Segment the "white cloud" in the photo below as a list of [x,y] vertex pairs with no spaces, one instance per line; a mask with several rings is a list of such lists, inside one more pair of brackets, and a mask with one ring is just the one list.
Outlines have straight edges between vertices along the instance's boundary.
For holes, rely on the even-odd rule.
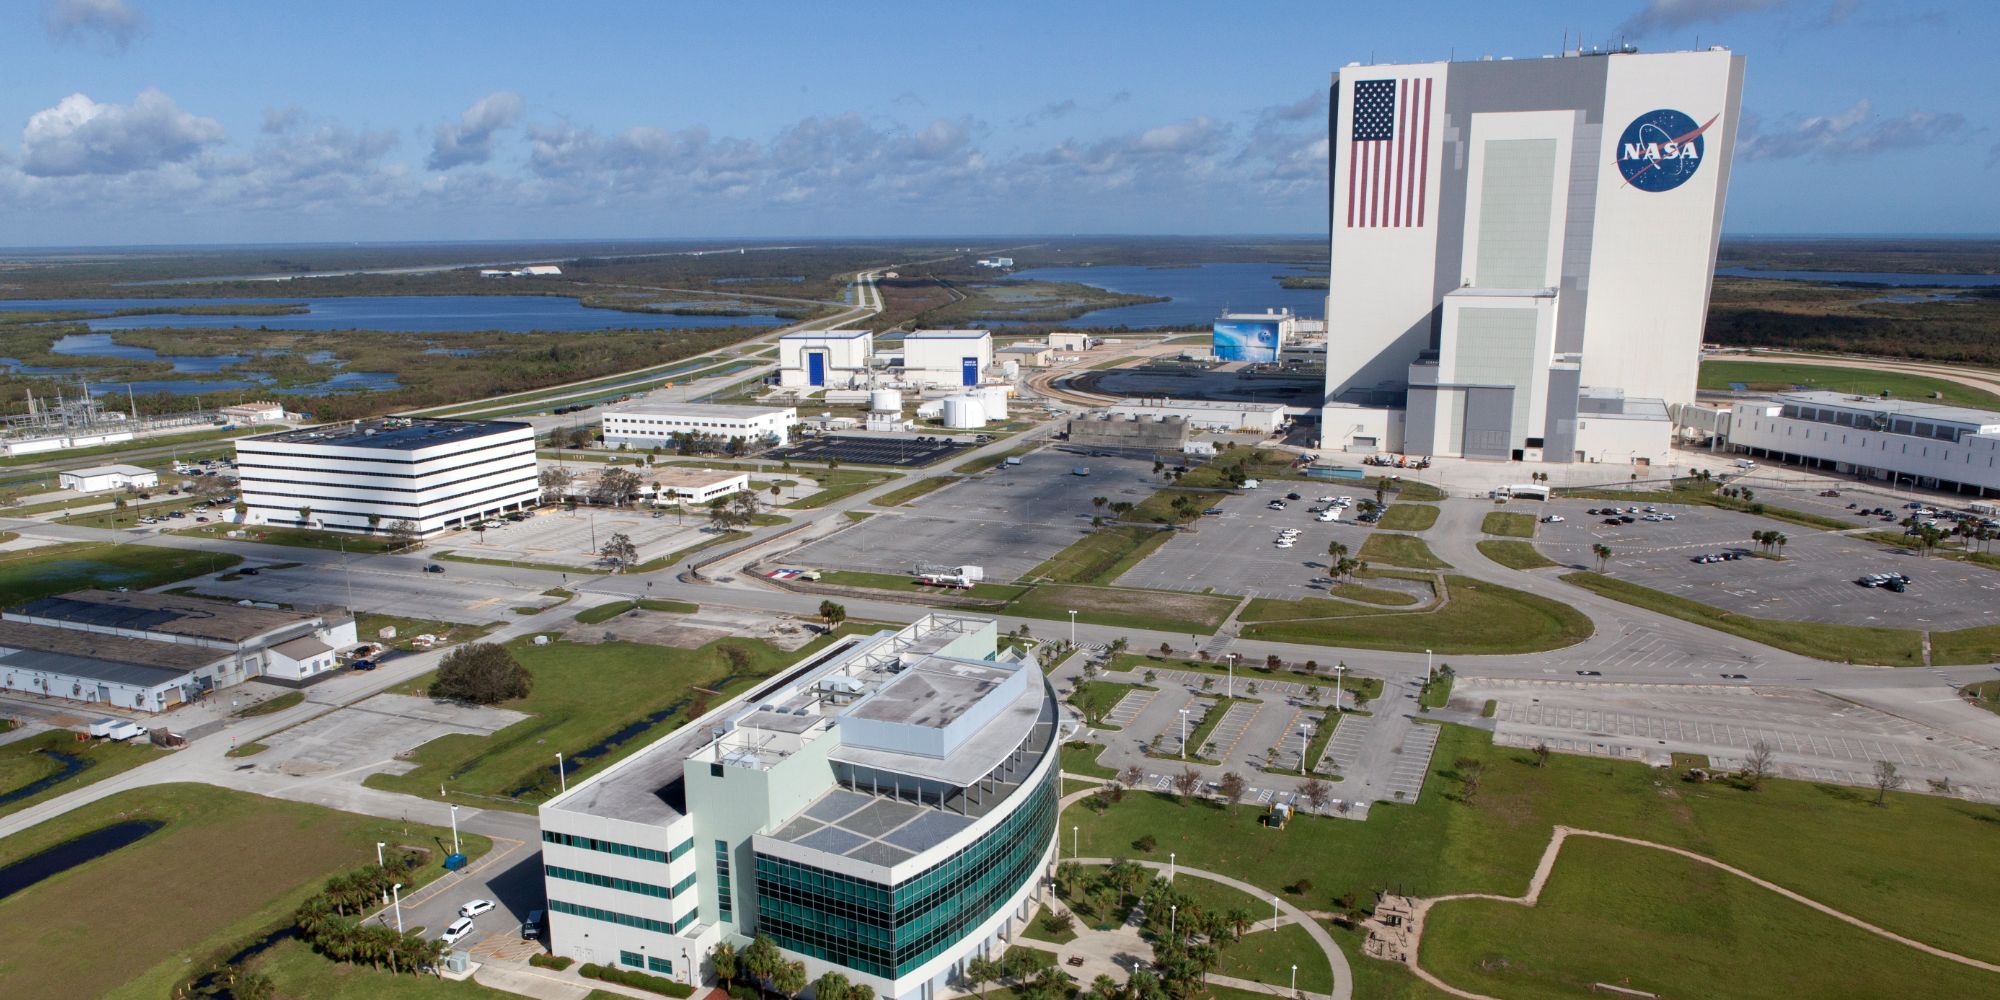
[[23,170],[30,175],[47,177],[86,174],[124,174],[186,160],[224,139],[223,125],[212,119],[199,117],[177,107],[171,98],[156,89],[140,93],[131,105],[101,104],[80,93],[72,94],[53,107],[32,114],[23,132]]
[[490,94],[475,103],[464,112],[457,123],[438,126],[434,132],[433,147],[427,164],[434,170],[447,170],[461,165],[485,163],[492,158],[494,141],[497,133],[516,124],[523,113],[523,99],[517,94],[506,90]]
[[1941,143],[1961,133],[1967,123],[1959,113],[1914,110],[1890,117],[1875,116],[1871,103],[1865,99],[1839,114],[1788,119],[1767,130],[1760,118],[1747,114],[1742,124],[1739,155],[1746,160],[1805,158],[1829,160],[1863,157],[1900,149],[1916,148]]
[[124,0],[51,0],[44,8],[44,25],[50,37],[58,42],[79,43],[98,41],[123,50],[145,30],[144,19]]
[[1680,29],[1699,24],[1723,21],[1745,14],[1786,6],[1791,0],[1645,0],[1644,5],[1620,26],[1620,33],[1634,37],[1644,37],[1657,31]]

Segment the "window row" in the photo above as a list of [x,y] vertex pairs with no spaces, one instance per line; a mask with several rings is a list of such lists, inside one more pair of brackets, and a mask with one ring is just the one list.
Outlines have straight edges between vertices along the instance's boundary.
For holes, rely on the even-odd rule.
[[551,898],[548,903],[550,909],[555,912],[664,934],[677,934],[693,923],[698,918],[698,910],[692,910],[678,921],[670,922],[591,907]]
[[694,847],[693,839],[682,842],[669,852],[662,852],[655,849],[623,844],[617,842],[547,830],[542,830],[542,838],[544,842],[664,864],[681,857]]

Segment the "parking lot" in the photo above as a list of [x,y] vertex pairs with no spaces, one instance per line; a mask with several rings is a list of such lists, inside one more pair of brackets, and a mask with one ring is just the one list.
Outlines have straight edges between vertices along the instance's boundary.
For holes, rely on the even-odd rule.
[[[1592,545],[1604,544],[1614,551],[1607,571],[1611,576],[1743,614],[1790,620],[1942,630],[2000,623],[2000,573],[1971,564],[1929,557],[1861,538],[1714,508],[1665,505],[1659,510],[1676,515],[1672,522],[1636,522],[1613,527],[1584,512],[1599,501],[1559,501],[1535,512],[1564,514],[1565,523],[1540,525],[1536,545],[1553,560],[1595,568]],[[1788,538],[1780,560],[1749,557],[1727,562],[1695,563],[1693,558],[1730,549],[1761,551],[1749,536],[1759,530],[1778,530]],[[1913,579],[1904,593],[1856,585],[1856,578],[1873,573],[1905,573]],[[1857,525],[1900,532],[1897,526],[1857,519]]]
[[[907,574],[916,563],[982,566],[988,580],[1003,582],[1015,580],[1091,530],[1091,518],[1106,513],[1092,506],[1092,497],[1137,504],[1159,488],[1149,461],[1106,457],[1082,457],[1043,450],[1026,456],[1019,465],[1002,467],[937,490],[905,506],[888,509],[798,550],[785,558],[814,568]],[[1077,477],[1071,470],[1086,465],[1091,474]]]
[[957,440],[945,435],[924,435],[908,438],[836,435],[828,435],[772,451],[767,457],[773,459],[815,462],[834,460],[847,464],[911,467],[925,466],[946,458],[962,448],[973,447],[973,437]]
[[546,510],[525,519],[481,532],[460,532],[449,541],[454,552],[474,558],[569,565],[581,568],[594,564],[604,543],[615,533],[626,534],[638,548],[639,562],[652,560],[696,544],[711,536],[703,532],[707,522],[706,513],[690,513],[683,518],[663,511],[657,518],[648,510],[580,507],[573,512]]
[[397,756],[447,734],[488,736],[527,717],[521,713],[497,708],[470,706],[399,694],[378,694],[338,712],[331,712],[262,739],[269,748],[255,758],[259,766],[295,776],[306,776],[380,765],[368,770],[400,773],[416,765],[396,760]]
[[[1326,575],[1327,545],[1336,539],[1357,552],[1373,529],[1353,522],[1357,508],[1344,510],[1338,522],[1320,523],[1309,510],[1320,496],[1339,494],[1338,490],[1316,484],[1285,484],[1286,488],[1268,486],[1236,496],[1216,494],[1215,504],[1223,513],[1198,518],[1191,531],[1179,534],[1115,581],[1120,586],[1292,599],[1325,595],[1324,586],[1313,583]],[[1291,549],[1274,545],[1281,529],[1291,527],[1301,530]],[[1301,495],[1283,511],[1268,510],[1267,502],[1284,497],[1289,490]]]

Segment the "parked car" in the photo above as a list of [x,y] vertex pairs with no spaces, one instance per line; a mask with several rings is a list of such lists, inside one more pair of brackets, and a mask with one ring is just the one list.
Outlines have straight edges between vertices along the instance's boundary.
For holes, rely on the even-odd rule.
[[368,659],[355,659],[350,665],[354,671],[371,671],[377,667],[376,661]]
[[240,575],[251,576],[260,575],[261,571],[258,567],[246,567],[238,571]]
[[427,573],[444,573],[445,569],[442,565],[435,563],[430,563],[425,566],[423,571]]
[[471,918],[461,917],[449,925],[439,938],[444,943],[448,945],[454,944],[471,933],[474,928],[474,923]]
[[1293,501],[1297,501],[1301,499],[1301,495],[1295,492],[1286,493],[1285,499]]
[[1552,514],[1541,518],[1541,523],[1562,523],[1566,520],[1562,515]]
[[497,904],[493,901],[488,899],[474,899],[461,906],[458,912],[461,917],[472,918],[489,911],[495,908]]
[[546,918],[546,911],[542,909],[534,909],[529,912],[521,927],[521,936],[523,940],[536,940],[540,937],[542,928]]

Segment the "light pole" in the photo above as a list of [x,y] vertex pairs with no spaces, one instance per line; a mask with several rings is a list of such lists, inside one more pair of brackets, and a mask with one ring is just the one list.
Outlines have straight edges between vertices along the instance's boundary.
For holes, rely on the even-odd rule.
[[1176,873],[1176,854],[1170,851],[1170,862],[1169,866],[1168,879],[1171,884]]
[[1231,653],[1228,665],[1228,677],[1226,691],[1227,697],[1233,698],[1233,669],[1235,664],[1239,658],[1241,654]]
[[404,930],[402,917],[400,911],[400,889],[403,884],[399,882],[392,886],[392,896],[397,929],[400,935]]
[[1427,683],[1434,679],[1434,673],[1432,665],[1432,650],[1427,648],[1426,651]]
[[1273,930],[1277,929],[1279,918],[1279,899],[1276,895],[1272,897],[1273,909]]
[[1177,904],[1170,904],[1170,936],[1177,938]]
[[1306,759],[1309,745],[1310,723],[1302,723],[1300,727],[1301,733],[1301,755],[1300,774],[1305,776],[1307,763]]
[[1185,752],[1187,735],[1186,730],[1187,710],[1183,708],[1179,712],[1181,721],[1180,752],[1180,756],[1183,761],[1187,758]]
[[457,804],[451,804],[450,809],[451,825],[454,847],[453,854],[462,853],[460,849],[460,842],[456,820],[457,813],[459,808]]
[[1290,992],[1295,995],[1297,994],[1296,985],[1296,979],[1297,965],[1293,963],[1290,967],[1291,971],[1291,979]]
[[1076,621],[1077,611],[1071,608],[1068,612],[1070,623],[1070,645],[1074,648],[1076,644]]
[[1080,826],[1073,825],[1072,831],[1073,833],[1073,859],[1080,857]]
[[1345,668],[1344,661],[1336,666],[1336,700],[1335,709],[1336,713],[1343,711],[1343,681]]
[[559,752],[555,755],[557,760],[560,786],[563,793],[566,793],[566,775],[562,753]]
[[375,844],[377,855],[377,864],[378,868],[385,866],[384,855],[385,842],[378,842]]

